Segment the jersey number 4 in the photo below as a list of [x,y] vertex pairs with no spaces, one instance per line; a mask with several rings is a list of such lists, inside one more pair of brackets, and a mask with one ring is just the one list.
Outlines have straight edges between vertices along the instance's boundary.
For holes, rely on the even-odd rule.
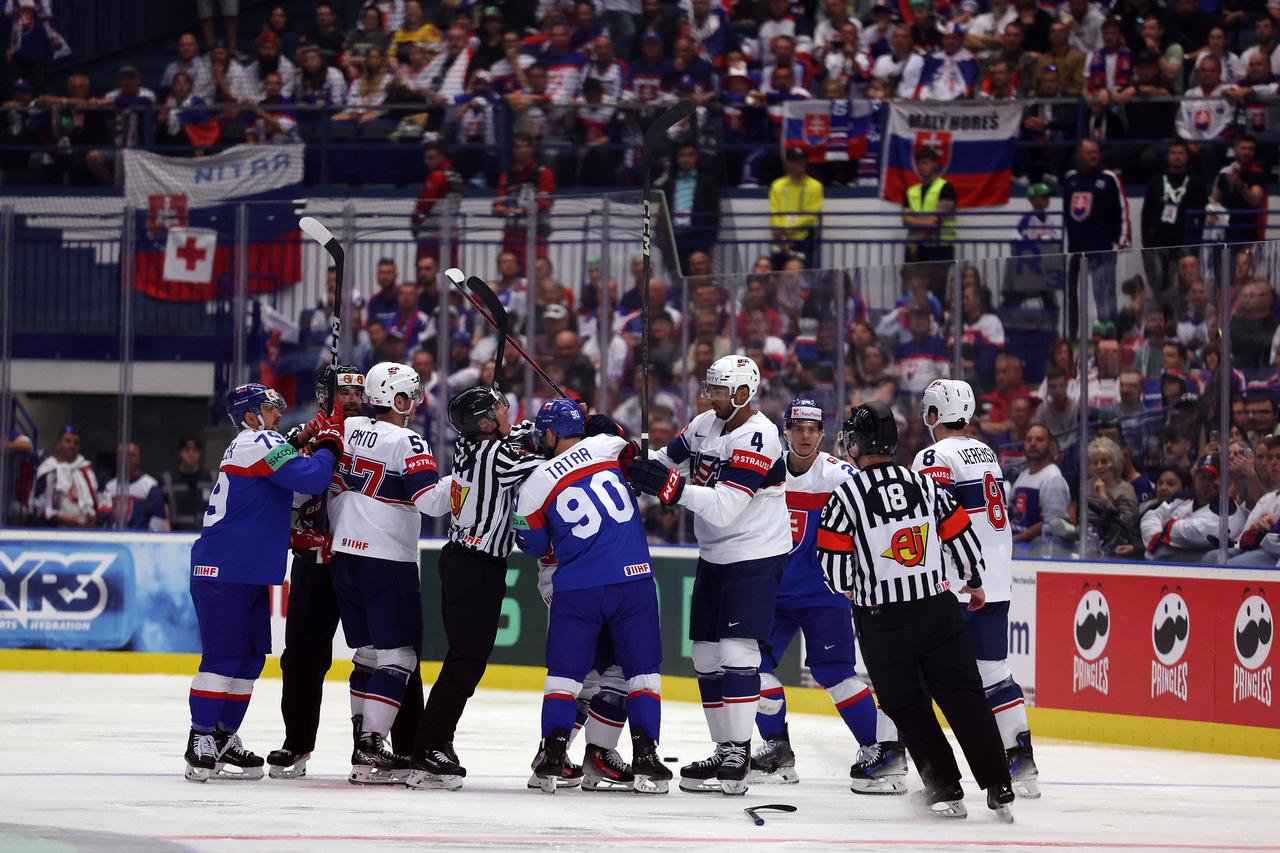
[[561,520],[572,527],[572,534],[579,539],[589,539],[599,531],[603,520],[602,510],[620,525],[634,517],[635,509],[628,488],[613,470],[605,470],[595,474],[587,481],[587,488],[575,485],[562,490],[556,500],[556,512]]

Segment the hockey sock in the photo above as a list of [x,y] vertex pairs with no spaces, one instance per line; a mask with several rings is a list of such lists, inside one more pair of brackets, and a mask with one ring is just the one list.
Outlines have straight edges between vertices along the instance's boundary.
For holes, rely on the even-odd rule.
[[761,680],[758,669],[760,658],[758,641],[736,638],[730,638],[719,641],[724,673],[722,681],[725,722],[725,740],[739,742],[750,741],[760,697]]
[[241,661],[236,673],[236,677],[231,679],[227,687],[227,696],[221,707],[216,728],[232,733],[237,732],[247,711],[256,678],[261,674],[266,656],[256,656]]
[[660,686],[661,679],[659,674],[651,673],[633,677],[627,680],[628,692],[626,702],[627,715],[631,723],[633,732],[642,731],[656,743],[660,740],[661,709]]
[[387,736],[399,710],[408,678],[413,670],[416,655],[412,647],[402,647],[394,649],[377,649],[377,668],[369,677],[364,697],[363,731]]
[[[234,678],[201,669],[193,678],[189,695],[189,700],[192,728],[201,733],[209,733],[214,730],[222,714],[222,707],[230,695],[230,689]],[[211,662],[202,660],[201,667],[210,666]]]
[[578,692],[582,689],[582,683],[572,679],[548,674],[545,683],[541,720],[542,736],[544,740],[558,729],[572,730],[576,714]]
[[627,721],[628,713],[625,695],[618,691],[611,685],[604,685],[591,700],[585,725],[587,743],[610,749],[616,748],[623,728]]
[[692,645],[692,657],[703,708],[712,742],[721,743],[728,739],[725,724],[725,708],[723,698],[723,671],[720,667],[719,646],[715,642],[695,641]]
[[786,717],[786,706],[785,693],[781,682],[771,673],[760,673],[760,699],[756,716],[756,726],[762,738],[767,739],[781,734],[785,731]]
[[994,714],[1005,748],[1009,749],[1017,746],[1017,735],[1029,729],[1024,694],[1020,686],[1010,677],[991,687],[986,689],[988,702]]
[[860,745],[868,745],[876,740],[877,726],[877,712],[871,689],[855,677],[850,677],[827,689],[839,714]]
[[361,647],[355,651],[353,658],[353,670],[349,679],[351,716],[363,715],[365,708],[365,699],[368,689],[369,680],[377,666],[376,651],[371,647]]

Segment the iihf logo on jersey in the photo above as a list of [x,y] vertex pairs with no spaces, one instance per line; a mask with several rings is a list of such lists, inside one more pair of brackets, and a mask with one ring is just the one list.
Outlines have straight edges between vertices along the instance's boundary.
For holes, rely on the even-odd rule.
[[1084,592],[1077,606],[1074,619],[1074,638],[1077,654],[1073,661],[1073,693],[1090,688],[1106,695],[1109,688],[1108,675],[1109,659],[1103,655],[1110,633],[1110,620],[1109,605],[1099,584],[1093,587],[1086,581],[1084,585]]
[[1187,649],[1190,624],[1188,605],[1182,596],[1180,586],[1171,591],[1168,586],[1162,586],[1163,597],[1157,603],[1153,617],[1152,638],[1155,659],[1151,664],[1151,697],[1155,698],[1169,693],[1185,702],[1188,698],[1188,663],[1181,660]]
[[1268,663],[1271,648],[1274,623],[1272,614],[1262,587],[1255,594],[1247,586],[1243,591],[1244,598],[1237,612],[1234,627],[1234,644],[1238,663],[1233,664],[1233,702],[1238,703],[1251,698],[1270,708],[1272,703],[1272,668]]

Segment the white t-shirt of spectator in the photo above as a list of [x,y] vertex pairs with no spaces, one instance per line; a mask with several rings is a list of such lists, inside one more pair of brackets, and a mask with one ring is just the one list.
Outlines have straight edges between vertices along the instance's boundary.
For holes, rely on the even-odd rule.
[[896,60],[892,54],[884,54],[877,59],[872,72],[872,77],[898,81],[894,94],[899,98],[913,98],[919,84],[924,66],[924,58],[922,54],[913,51],[905,60]]
[[[496,62],[489,68],[492,90],[504,94],[516,88],[515,71],[508,60],[504,57]],[[537,62],[533,56],[521,53],[517,59],[521,70],[526,70]]]
[[[1101,30],[1106,18],[1104,13],[1095,4],[1091,4],[1085,15],[1081,18],[1072,19],[1068,41],[1069,45],[1082,51],[1088,56],[1102,49],[1102,37]],[[1064,23],[1070,15],[1068,4],[1063,4],[1060,8]]]
[[[255,61],[241,67],[232,61],[231,68],[239,68],[240,73],[233,75],[229,74],[233,94],[238,101],[248,101],[256,104],[265,94],[262,81],[264,75],[260,68],[259,62]],[[286,57],[280,56],[277,69],[282,79],[282,96],[288,98],[293,97],[296,78],[296,68]]]
[[415,71],[407,64],[400,67],[398,74],[398,78],[405,87],[416,94],[425,95],[433,93],[431,82],[431,66],[429,62],[419,71]]
[[1098,376],[1096,367],[1090,369],[1087,381],[1088,397],[1088,405],[1090,409],[1118,406],[1120,401],[1119,378],[1115,377],[1102,378]]
[[438,55],[430,62],[425,70],[428,87],[435,92],[451,99],[465,92],[465,76],[473,51],[468,46],[451,58],[447,51]]
[[975,322],[965,321],[962,330],[962,341],[967,345],[974,345],[994,347],[1003,349],[1005,345],[1005,332],[998,316],[993,313],[984,313]]
[[[829,17],[824,17],[815,27],[813,39],[814,51],[825,55],[827,46],[832,40],[840,35],[840,31],[831,21]],[[859,20],[851,16],[848,20],[853,23],[861,34],[862,26]],[[861,35],[858,41],[861,43]]]
[[1235,115],[1235,108],[1220,94],[1224,88],[1220,86],[1213,92],[1205,92],[1202,87],[1197,86],[1187,91],[1180,104],[1176,122],[1176,133],[1184,140],[1209,140],[1221,138],[1230,127]]
[[[1280,76],[1280,44],[1271,51],[1270,57],[1271,71],[1273,75]],[[1252,56],[1262,50],[1261,46],[1255,44],[1242,52],[1240,56],[1240,60],[1246,69]]]
[[766,20],[760,24],[756,41],[757,56],[763,58],[768,52],[773,39],[778,36],[789,36],[795,41],[795,53],[809,54],[812,50],[813,40],[810,36],[797,34],[794,18],[785,17],[780,20]]
[[392,78],[389,74],[384,74],[380,83],[367,93],[363,93],[363,78],[359,77],[351,81],[347,91],[346,102],[349,107],[378,107],[386,101],[388,84]]
[[1005,27],[1019,17],[1017,12],[1011,5],[1006,8],[1004,13],[998,16],[993,10],[978,15],[972,20],[967,29],[967,34],[973,36],[984,39],[1003,35]]
[[184,71],[191,77],[193,94],[212,102],[215,92],[215,86],[206,57],[197,56],[189,63],[185,64],[180,60],[176,60],[168,64],[162,76],[161,88],[167,90],[172,88],[174,78],[179,71]]
[[828,79],[844,80],[853,81],[870,77],[872,64],[870,57],[866,52],[860,50],[852,56],[840,51],[833,51],[824,58],[824,65]]
[[892,23],[882,31],[872,24],[860,29],[860,46],[863,51],[869,54],[876,43],[882,40],[888,43],[893,27]]
[[[596,62],[589,62],[584,68],[580,76],[583,83],[588,79],[595,79],[600,81],[603,91],[604,100],[611,103],[617,103],[626,99],[629,94],[625,88],[627,76],[626,66],[615,59],[606,69],[601,70]],[[580,83],[578,97],[582,97]]]
[[[1229,51],[1220,56],[1221,78],[1224,84],[1233,85],[1238,81],[1243,80],[1247,74],[1247,67],[1240,56]],[[1198,69],[1204,58],[1210,54],[1206,52],[1198,55],[1194,64],[1193,70]]]

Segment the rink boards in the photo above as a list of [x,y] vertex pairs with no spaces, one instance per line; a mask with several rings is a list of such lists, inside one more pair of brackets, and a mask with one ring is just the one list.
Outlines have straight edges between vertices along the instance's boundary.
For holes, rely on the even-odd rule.
[[[1014,596],[1010,611],[1010,661],[1016,679],[1025,687],[1036,734],[1092,741],[1280,757],[1280,712],[1272,694],[1272,670],[1276,657],[1270,586],[1274,572],[1170,565],[1019,560],[1014,563]],[[0,669],[188,674],[194,670],[200,644],[188,593],[191,535],[76,532],[0,531]],[[537,592],[535,565],[521,555],[513,555],[494,655],[483,685],[496,688],[541,690],[547,610]],[[686,622],[697,553],[691,548],[654,547],[653,568],[663,616],[664,694],[671,699],[697,701]],[[423,541],[420,550],[423,574],[424,678],[432,679],[444,652],[435,564],[442,542]],[[802,712],[833,713],[824,691],[796,689],[788,692],[789,706]],[[778,673],[784,685],[808,684],[799,641],[789,651]],[[287,585],[272,593],[273,649],[282,649]],[[335,638],[333,678],[346,678],[349,654],[340,630]],[[271,659],[266,674],[278,674],[278,663]]]

